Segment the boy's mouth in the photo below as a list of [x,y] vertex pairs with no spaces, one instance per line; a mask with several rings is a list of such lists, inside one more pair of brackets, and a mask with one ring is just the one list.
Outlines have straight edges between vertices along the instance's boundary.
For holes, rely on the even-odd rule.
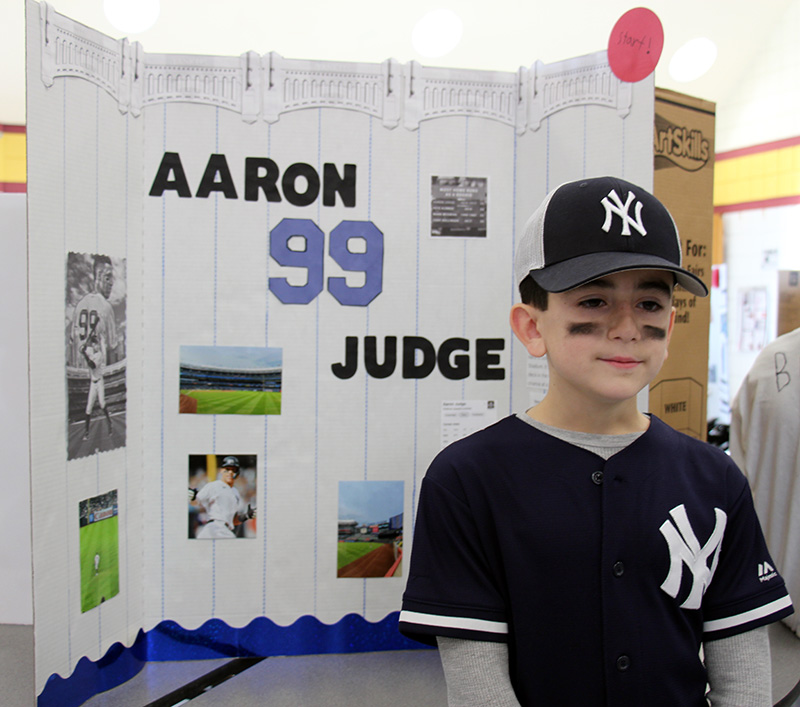
[[627,357],[614,357],[610,358],[601,358],[600,360],[618,368],[627,369],[633,368],[637,366],[641,363],[639,360]]

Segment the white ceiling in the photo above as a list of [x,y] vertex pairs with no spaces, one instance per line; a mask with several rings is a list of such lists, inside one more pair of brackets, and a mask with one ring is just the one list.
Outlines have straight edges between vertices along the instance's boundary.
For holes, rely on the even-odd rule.
[[[262,54],[273,50],[287,58],[379,62],[391,57],[403,62],[414,59],[425,65],[511,71],[532,64],[538,59],[548,63],[608,48],[609,34],[618,18],[638,3],[626,0],[393,0],[161,0],[161,15],[155,27],[129,39],[141,42],[145,52],[238,55],[250,49]],[[659,16],[665,32],[664,50],[656,72],[656,85],[720,103],[736,88],[736,80],[765,49],[792,0],[652,0],[645,5]],[[0,124],[24,124],[24,0],[0,0],[0,25],[3,29],[0,56]],[[463,19],[464,33],[460,45],[448,55],[432,60],[417,55],[411,44],[412,27],[427,11],[440,7],[452,9]],[[673,82],[666,71],[670,57],[685,42],[699,36],[709,37],[719,48],[717,62],[707,75],[687,84]],[[122,36],[105,19],[102,0],[52,0],[53,9],[116,38]]]

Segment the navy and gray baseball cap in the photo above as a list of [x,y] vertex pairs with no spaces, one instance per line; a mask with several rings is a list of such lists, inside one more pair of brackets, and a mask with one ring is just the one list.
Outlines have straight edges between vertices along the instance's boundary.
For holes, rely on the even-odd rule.
[[515,257],[515,277],[518,286],[529,274],[545,291],[564,292],[606,275],[626,270],[645,269],[667,270],[675,273],[677,283],[694,295],[707,296],[708,289],[701,279],[682,267],[681,245],[677,227],[666,207],[645,189],[618,178],[608,176],[565,183],[549,193],[527,222]]

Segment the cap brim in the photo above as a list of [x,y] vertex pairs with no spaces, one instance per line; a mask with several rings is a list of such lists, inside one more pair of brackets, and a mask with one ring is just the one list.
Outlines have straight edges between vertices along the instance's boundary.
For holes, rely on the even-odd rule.
[[548,292],[562,292],[573,289],[598,278],[618,272],[630,270],[648,269],[665,270],[675,273],[677,284],[693,294],[700,296],[708,296],[708,289],[699,277],[667,260],[648,254],[609,252],[602,252],[583,255],[550,265],[540,270],[530,270],[530,275],[538,285]]

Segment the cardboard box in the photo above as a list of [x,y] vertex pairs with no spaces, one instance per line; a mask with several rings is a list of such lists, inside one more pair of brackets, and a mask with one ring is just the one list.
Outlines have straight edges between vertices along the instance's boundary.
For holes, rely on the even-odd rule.
[[[683,252],[683,266],[700,277],[710,289],[712,260],[715,103],[671,91],[656,88],[655,94],[654,159],[654,193],[668,208],[676,222],[680,233]],[[677,288],[675,292],[676,322],[669,349],[670,354],[661,371],[650,387],[650,411],[673,427],[694,437],[705,440],[707,435],[706,407],[707,403],[710,313],[710,300]]]

